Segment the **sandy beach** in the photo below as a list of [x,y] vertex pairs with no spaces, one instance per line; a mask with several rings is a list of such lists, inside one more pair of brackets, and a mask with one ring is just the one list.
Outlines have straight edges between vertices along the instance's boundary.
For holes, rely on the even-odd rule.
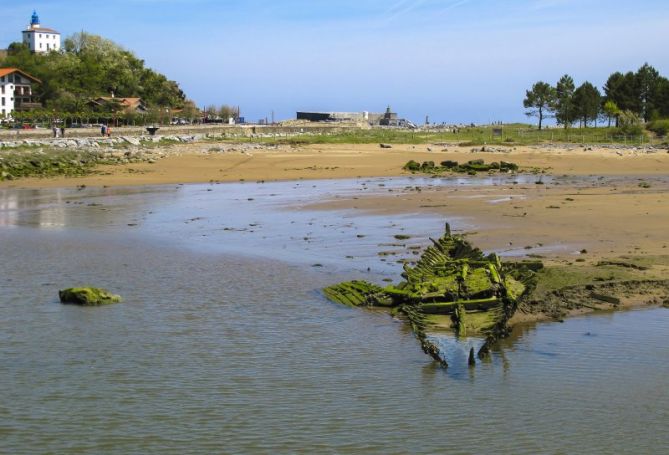
[[[41,179],[37,178],[0,182],[0,187],[38,188],[43,187],[63,187],[80,185],[95,186],[116,186],[237,181],[319,179],[389,176],[407,175],[402,168],[408,160],[440,162],[444,160],[468,161],[474,159],[490,161],[513,161],[525,169],[541,169],[553,175],[669,175],[669,152],[655,149],[652,154],[636,148],[596,148],[577,146],[494,147],[494,152],[472,152],[482,147],[463,147],[444,145],[393,145],[391,149],[382,149],[376,144],[281,146],[250,150],[218,152],[219,147],[210,143],[197,143],[166,147],[164,151],[167,156],[154,163],[136,163],[123,166],[101,166],[98,173],[86,177]],[[156,151],[147,150],[142,153],[151,153]]]
[[468,161],[481,158],[487,162],[504,160],[516,163],[525,171],[544,172],[529,178],[530,183],[500,186],[480,186],[446,187],[435,185],[370,197],[345,198],[324,202],[315,207],[321,209],[338,208],[404,213],[428,212],[463,218],[480,228],[470,238],[483,248],[516,250],[551,257],[572,258],[580,251],[587,250],[586,259],[630,254],[657,255],[669,254],[666,228],[669,224],[669,153],[657,149],[649,152],[634,148],[595,148],[574,146],[494,147],[492,152],[479,152],[480,148],[439,145],[393,145],[391,149],[383,149],[376,145],[335,145],[281,146],[250,150],[219,152],[210,144],[197,143],[170,147],[166,157],[155,162],[100,167],[96,174],[74,178],[29,179],[1,182],[0,188],[27,188],[87,186],[121,186],[211,182],[354,178],[411,175],[401,169],[408,160],[440,162],[444,160]]

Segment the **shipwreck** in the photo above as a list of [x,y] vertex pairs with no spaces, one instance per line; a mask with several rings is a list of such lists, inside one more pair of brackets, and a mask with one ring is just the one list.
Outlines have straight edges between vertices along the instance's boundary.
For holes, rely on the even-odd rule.
[[[447,223],[444,235],[438,240],[430,239],[433,245],[426,248],[414,267],[405,264],[401,282],[383,287],[364,281],[353,281],[341,283],[324,289],[324,293],[331,301],[355,307],[387,307],[395,314],[403,315],[410,324],[424,352],[445,367],[449,364],[427,332],[448,326],[458,337],[471,336],[483,336],[486,340],[476,356],[484,358],[494,342],[508,334],[508,322],[515,312],[521,298],[529,293],[536,282],[535,272],[544,266],[539,262],[502,262],[496,254],[485,255],[481,250],[473,246],[461,235],[452,234],[450,227]],[[470,365],[476,363],[473,352],[469,360]]]

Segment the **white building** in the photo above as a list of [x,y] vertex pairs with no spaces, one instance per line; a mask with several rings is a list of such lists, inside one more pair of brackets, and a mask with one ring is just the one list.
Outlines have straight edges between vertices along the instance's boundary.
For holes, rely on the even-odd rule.
[[42,106],[34,101],[32,89],[32,84],[42,82],[34,77],[16,68],[0,68],[0,119],[5,118],[10,118],[12,113],[16,110],[27,110]]
[[28,29],[23,31],[23,43],[27,44],[32,52],[39,53],[44,53],[52,51],[59,51],[61,47],[61,36],[58,31],[48,28],[42,27],[40,23],[39,17],[36,12],[33,12],[30,25]]

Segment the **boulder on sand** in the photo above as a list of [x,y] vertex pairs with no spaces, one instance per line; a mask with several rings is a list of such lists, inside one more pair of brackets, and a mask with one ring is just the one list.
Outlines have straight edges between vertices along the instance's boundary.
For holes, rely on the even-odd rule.
[[71,288],[59,291],[59,297],[62,304],[71,304],[83,306],[98,306],[118,303],[122,300],[120,296],[112,294],[108,290],[89,287],[82,287],[78,288]]

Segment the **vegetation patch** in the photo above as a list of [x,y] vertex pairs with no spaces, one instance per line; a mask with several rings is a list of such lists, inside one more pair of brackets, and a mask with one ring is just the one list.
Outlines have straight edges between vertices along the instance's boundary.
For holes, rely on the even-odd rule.
[[89,287],[82,287],[78,288],[71,288],[59,291],[59,297],[62,304],[70,304],[82,306],[99,306],[112,304],[122,302],[121,296],[115,295],[104,289]]
[[449,160],[443,161],[438,166],[432,161],[426,161],[421,163],[411,160],[404,165],[403,169],[415,173],[419,172],[429,174],[438,175],[446,173],[454,173],[475,175],[479,172],[494,173],[511,173],[519,171],[519,166],[515,163],[503,161],[487,163],[480,158],[475,160],[471,160],[465,163],[460,163],[456,161]]
[[64,176],[73,177],[89,175],[94,171],[95,166],[102,164],[108,164],[112,162],[102,154],[90,151],[54,150],[45,151],[41,149],[23,149],[0,153],[0,181],[11,180],[28,177],[45,177]]

